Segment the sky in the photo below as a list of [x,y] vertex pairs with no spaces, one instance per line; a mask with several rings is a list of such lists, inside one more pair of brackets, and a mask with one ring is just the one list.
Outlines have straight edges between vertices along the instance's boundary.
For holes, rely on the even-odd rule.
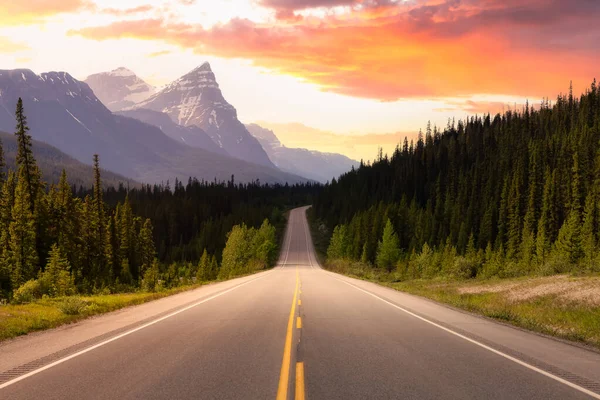
[[600,71],[600,0],[188,0],[32,0],[0,2],[0,69],[28,68],[37,73],[62,69],[83,80],[91,74],[125,66],[153,85],[162,86],[209,60],[227,100],[235,106],[242,122],[267,121],[274,124],[298,123],[343,135],[414,134],[429,121],[443,127],[449,119],[521,107],[526,101],[538,105],[545,96],[551,99],[567,91],[572,80],[575,93],[584,91]]

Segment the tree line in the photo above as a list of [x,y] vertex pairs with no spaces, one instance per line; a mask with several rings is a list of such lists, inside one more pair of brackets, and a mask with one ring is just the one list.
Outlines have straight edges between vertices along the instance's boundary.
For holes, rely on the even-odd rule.
[[373,164],[364,164],[335,180],[315,197],[313,214],[323,221],[331,234],[328,256],[330,260],[346,260],[397,273],[406,278],[442,276],[468,277],[483,276],[515,276],[535,273],[548,274],[566,272],[600,271],[598,250],[600,234],[600,91],[595,80],[580,98],[573,96],[572,87],[567,95],[559,95],[554,105],[546,98],[537,109],[525,104],[522,110],[510,110],[502,114],[475,116],[462,121],[449,121],[443,131],[428,124],[424,135],[420,132],[416,142],[405,140],[390,157],[381,154]]
[[15,134],[17,139],[16,170],[7,168],[0,142],[0,298],[16,301],[29,301],[36,297],[141,290],[157,290],[182,284],[229,277],[270,266],[276,254],[283,224],[285,207],[307,202],[319,187],[311,184],[292,186],[284,185],[236,184],[233,175],[229,182],[207,182],[190,179],[186,185],[177,180],[171,189],[169,182],[159,185],[141,185],[130,189],[122,186],[103,189],[99,158],[94,156],[94,180],[91,188],[71,187],[64,169],[58,184],[48,185],[43,179],[35,158],[22,100],[18,100],[16,111],[17,126]]

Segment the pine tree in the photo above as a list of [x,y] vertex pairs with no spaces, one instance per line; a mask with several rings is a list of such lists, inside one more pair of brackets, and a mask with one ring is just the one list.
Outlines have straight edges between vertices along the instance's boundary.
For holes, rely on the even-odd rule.
[[196,277],[197,283],[201,282],[211,280],[212,276],[212,272],[210,270],[210,260],[206,249],[205,248],[199,261]]
[[40,178],[39,173],[32,149],[32,137],[27,133],[29,129],[23,107],[23,101],[19,97],[16,109],[16,117],[17,123],[15,135],[17,136],[18,149],[16,159],[17,166],[23,171],[19,173],[25,181],[25,189],[28,193],[28,205],[32,214],[35,212],[35,202],[37,198],[37,191],[40,185]]
[[384,229],[382,239],[378,245],[376,261],[376,265],[380,268],[390,271],[395,267],[400,255],[399,242],[398,237],[393,228],[391,221],[388,218]]
[[559,256],[566,256],[570,263],[576,264],[583,255],[581,236],[581,216],[580,193],[580,183],[579,166],[577,153],[575,153],[572,171],[571,190],[572,188],[571,203],[571,208],[569,213],[559,232],[556,244],[556,249]]
[[140,231],[139,235],[139,239],[140,269],[140,273],[143,277],[146,269],[150,267],[155,259],[156,253],[154,242],[153,233],[153,228],[150,219],[146,219]]
[[346,225],[335,226],[333,233],[327,252],[327,257],[331,260],[342,259],[346,258],[347,254],[348,244],[347,229]]
[[13,267],[10,257],[9,244],[10,246],[10,239],[9,228],[12,221],[12,210],[14,205],[14,201],[16,181],[15,173],[10,170],[6,182],[2,187],[0,193],[0,295],[4,292],[6,296],[13,289],[17,289],[11,286],[11,278]]
[[8,259],[12,266],[11,277],[12,289],[17,288],[26,281],[36,277],[39,268],[36,247],[36,236],[35,221],[30,207],[29,194],[25,173],[25,168],[22,164],[19,169],[19,177],[16,184],[15,193],[14,204],[12,208],[12,219],[9,225],[9,233],[10,237],[9,244]]
[[583,225],[581,230],[582,246],[585,259],[588,269],[594,271],[596,268],[598,248],[596,234],[598,227],[598,214],[596,190],[594,186],[589,192],[586,198],[583,221]]
[[2,186],[6,179],[6,173],[5,168],[6,170],[6,165],[2,143],[1,139],[0,142],[0,191],[2,188]]
[[70,272],[71,268],[68,260],[63,254],[58,246],[55,243],[50,250],[48,262],[44,271],[40,276],[39,280],[43,291],[51,297],[65,296],[74,294],[76,290],[74,284],[74,280]]

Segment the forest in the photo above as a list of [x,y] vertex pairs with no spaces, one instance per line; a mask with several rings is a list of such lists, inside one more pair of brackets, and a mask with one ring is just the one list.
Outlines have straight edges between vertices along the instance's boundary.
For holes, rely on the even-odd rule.
[[572,90],[559,96],[553,104],[547,98],[534,108],[527,103],[523,108],[494,115],[473,116],[463,121],[450,120],[443,130],[429,124],[424,134],[420,132],[417,142],[405,140],[390,157],[382,154],[371,164],[365,163],[335,180],[315,197],[312,217],[321,223],[322,230],[331,237],[327,254],[329,265],[348,264],[389,272],[399,279],[443,277],[454,278],[493,277],[599,272],[600,203],[600,91],[596,81],[577,99]]
[[217,279],[225,279],[272,266],[275,261],[285,221],[284,214],[288,208],[309,202],[319,187],[310,183],[296,186],[269,185],[256,182],[245,184],[236,183],[234,175],[229,182],[205,182],[190,178],[186,185],[177,180],[173,184],[145,185],[128,188],[123,185],[105,188],[102,181],[99,156],[94,156],[93,185],[89,188],[71,186],[64,170],[58,184],[48,185],[43,179],[35,158],[23,103],[19,100],[16,110],[16,136],[17,140],[16,169],[7,167],[0,142],[0,298],[16,303],[28,302],[44,296],[53,297],[77,294],[116,293],[143,290],[150,291]]

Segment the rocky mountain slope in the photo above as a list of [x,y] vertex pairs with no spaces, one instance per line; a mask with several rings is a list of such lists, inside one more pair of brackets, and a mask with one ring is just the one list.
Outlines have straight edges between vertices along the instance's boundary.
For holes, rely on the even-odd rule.
[[148,98],[156,92],[156,88],[150,85],[140,78],[133,72],[122,67],[112,71],[100,73],[89,76],[84,82],[88,84],[103,104],[111,111],[118,111],[131,106]]
[[142,182],[154,183],[178,178],[186,180],[191,176],[207,180],[228,180],[234,173],[237,181],[251,181],[259,178],[262,182],[295,182],[304,181],[300,177],[279,171],[276,167],[250,163],[231,157],[188,146],[170,138],[158,128],[134,119],[114,114],[104,106],[87,84],[77,80],[65,72],[51,72],[38,75],[29,70],[0,70],[0,130],[10,132],[15,129],[14,110],[18,98],[22,97],[32,136],[36,139],[52,145],[83,163],[90,164],[94,153],[99,154],[104,168]]
[[324,183],[338,177],[342,174],[349,171],[353,167],[358,167],[359,163],[345,156],[334,153],[327,153],[298,148],[288,148],[281,143],[273,131],[263,128],[256,124],[250,124],[246,126],[248,130],[261,144],[277,167],[284,171],[296,174]]
[[232,156],[247,161],[269,167],[275,167],[258,141],[252,136],[238,119],[236,109],[225,100],[209,64],[204,64],[166,86],[164,89],[145,100],[135,105],[133,109],[148,109],[165,113],[178,125],[189,126],[197,126],[207,133],[214,142]]

